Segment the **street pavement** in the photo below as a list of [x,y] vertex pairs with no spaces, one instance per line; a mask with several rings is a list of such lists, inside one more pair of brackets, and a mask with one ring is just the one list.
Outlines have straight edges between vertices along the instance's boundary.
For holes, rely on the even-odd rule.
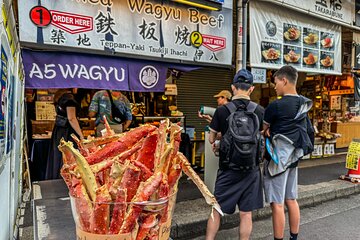
[[[299,165],[299,197],[298,201],[301,208],[312,207],[327,201],[360,193],[360,184],[354,184],[347,181],[338,180],[339,176],[347,173],[345,166],[345,159],[346,155],[338,155],[328,158],[318,159],[302,160]],[[197,198],[193,200],[181,201],[177,203],[174,214],[171,235],[175,239],[190,239],[195,237],[205,235],[206,224],[211,208],[205,202],[203,198]],[[222,218],[221,229],[230,229],[239,225],[239,217],[237,213],[231,215],[227,215]],[[270,207],[267,203],[264,208],[254,212],[253,217],[255,221],[270,217],[271,212]],[[182,191],[180,186],[179,195],[180,197]],[[193,190],[195,194],[197,191]]]
[[[360,235],[359,217],[360,215],[360,194],[356,194],[345,198],[341,198],[326,202],[312,207],[301,209],[301,217],[300,230],[298,240],[318,240],[322,239],[331,240],[337,240],[341,239],[352,240],[358,240]],[[273,240],[272,229],[272,225],[271,216],[265,219],[256,221],[253,224],[253,231],[251,237],[252,240]],[[231,229],[219,231],[215,240],[220,240],[239,239],[239,229],[237,227]],[[288,217],[286,223],[284,239],[289,239],[289,234]],[[191,240],[205,240],[204,236],[194,238]]]

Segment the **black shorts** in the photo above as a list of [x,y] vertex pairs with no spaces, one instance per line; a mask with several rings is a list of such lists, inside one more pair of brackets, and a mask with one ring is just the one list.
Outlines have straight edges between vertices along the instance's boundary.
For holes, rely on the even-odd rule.
[[252,211],[258,209],[263,208],[263,192],[262,179],[261,174],[259,169],[255,169],[249,172],[246,172],[230,170],[218,170],[217,178],[215,185],[215,192],[214,194],[224,213],[231,214],[235,212],[236,205],[238,205],[239,210],[245,212]]

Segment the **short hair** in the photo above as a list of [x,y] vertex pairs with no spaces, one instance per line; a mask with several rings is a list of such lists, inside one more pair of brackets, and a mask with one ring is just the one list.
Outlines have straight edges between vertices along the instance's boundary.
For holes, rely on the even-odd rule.
[[295,85],[296,85],[298,77],[298,73],[296,69],[293,67],[289,65],[286,65],[282,67],[277,71],[275,73],[273,76],[278,78],[282,78],[284,77],[290,82]]
[[238,90],[248,91],[252,86],[251,84],[241,82],[238,82],[231,84]]

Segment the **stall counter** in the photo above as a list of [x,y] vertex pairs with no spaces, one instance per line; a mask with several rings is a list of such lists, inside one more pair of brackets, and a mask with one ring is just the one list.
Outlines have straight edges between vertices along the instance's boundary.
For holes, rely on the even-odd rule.
[[332,123],[331,128],[331,132],[333,132],[341,134],[341,137],[337,139],[336,144],[336,148],[343,148],[348,147],[351,141],[355,138],[359,138],[360,134],[360,122],[347,122],[341,123],[343,122],[339,122],[335,123]]

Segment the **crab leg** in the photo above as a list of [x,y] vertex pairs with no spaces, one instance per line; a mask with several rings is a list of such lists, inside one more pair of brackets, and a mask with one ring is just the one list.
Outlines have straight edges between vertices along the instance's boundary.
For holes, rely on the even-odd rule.
[[205,184],[191,167],[191,165],[183,154],[179,152],[178,155],[181,161],[182,167],[183,172],[194,182],[202,194],[205,199],[207,204],[211,205],[216,210],[223,216],[224,215],[219,204],[217,202],[215,198],[211,192],[210,192]]
[[132,201],[131,200],[135,195],[137,191],[137,189],[140,183],[140,176],[141,172],[140,169],[130,164],[126,169],[121,181],[120,186],[121,189],[127,189],[127,196],[126,201],[128,202]]
[[[136,194],[132,200],[132,202],[140,202],[147,201],[151,195],[155,192],[158,187],[159,186],[163,176],[164,175],[160,172],[150,177],[146,182],[142,182],[139,187]],[[135,205],[131,206],[127,212],[122,227],[121,225],[120,233],[127,233],[131,232],[134,228],[136,224],[136,222],[142,210],[141,206],[135,204]]]
[[75,186],[74,191],[74,195],[72,195],[76,198],[74,199],[78,217],[79,217],[79,220],[82,230],[86,231],[90,231],[90,220],[93,216],[93,210],[91,202],[85,188],[81,182],[80,180],[79,183]]
[[111,128],[109,124],[105,115],[103,117],[104,124],[106,131],[106,136],[110,136],[115,135],[115,133]]
[[107,189],[106,185],[103,186],[97,189],[94,210],[93,217],[91,221],[91,228],[93,233],[100,234],[105,234],[107,233],[110,219],[110,207],[111,197]]
[[141,179],[141,181],[145,181],[153,175],[152,171],[151,171],[146,167],[148,166],[146,166],[140,162],[136,161],[131,161],[132,164],[140,169],[142,173],[140,177]]
[[[125,133],[117,134],[111,136],[101,137],[93,139],[87,140],[81,140],[83,145],[86,147],[89,146],[100,146],[109,143],[117,141],[122,138],[133,140],[134,138],[139,139],[156,130],[157,128],[154,126],[148,124],[136,128],[126,132]],[[137,135],[142,135],[142,136],[138,138]],[[137,142],[138,140],[134,141]]]
[[169,155],[164,159],[161,160],[164,162],[161,162],[162,170],[163,173],[167,174],[169,170],[170,165],[173,159],[174,158],[175,158],[180,146],[181,137],[181,133],[182,129],[179,125],[175,124],[172,124],[170,128],[170,145],[171,151]]
[[169,119],[167,119],[162,121],[161,120],[160,126],[158,130],[158,139],[156,147],[154,163],[154,166],[158,166],[160,165],[161,155],[164,153],[166,145],[167,137],[167,132],[169,125]]
[[129,149],[137,143],[145,136],[149,133],[150,128],[137,128],[133,130],[125,133],[122,138],[118,139],[118,141],[113,142],[109,143],[106,145],[101,149],[99,151],[95,152],[86,158],[89,163],[90,164],[94,164],[99,162],[105,159],[113,157]]
[[117,196],[115,201],[115,205],[113,211],[110,225],[109,234],[118,234],[120,230],[120,228],[123,222],[126,211],[127,206],[126,199],[126,189],[118,189],[117,192]]
[[138,233],[137,234],[136,240],[145,240],[150,231],[150,229],[154,227],[157,223],[157,214],[149,214],[151,215],[144,216],[144,218],[140,220]]
[[152,133],[152,134],[145,138],[145,139],[137,157],[136,161],[137,161],[144,164],[149,170],[153,170],[154,166],[154,157],[155,159],[154,149],[156,148],[158,140],[159,135],[158,131],[156,131]]
[[170,168],[168,178],[168,182],[170,190],[170,193],[173,193],[173,187],[177,185],[176,184],[181,176],[181,174],[182,170],[180,164],[175,164]]
[[94,175],[88,163],[84,157],[79,153],[79,151],[74,148],[72,142],[66,142],[62,139],[60,142],[59,149],[63,154],[69,153],[71,152],[76,161],[78,169],[86,189],[89,194],[91,200],[95,200],[96,195],[97,183]]
[[72,133],[71,136],[72,138],[75,142],[76,143],[81,154],[85,157],[89,155],[89,150],[84,148],[81,141],[78,139],[76,135]]

